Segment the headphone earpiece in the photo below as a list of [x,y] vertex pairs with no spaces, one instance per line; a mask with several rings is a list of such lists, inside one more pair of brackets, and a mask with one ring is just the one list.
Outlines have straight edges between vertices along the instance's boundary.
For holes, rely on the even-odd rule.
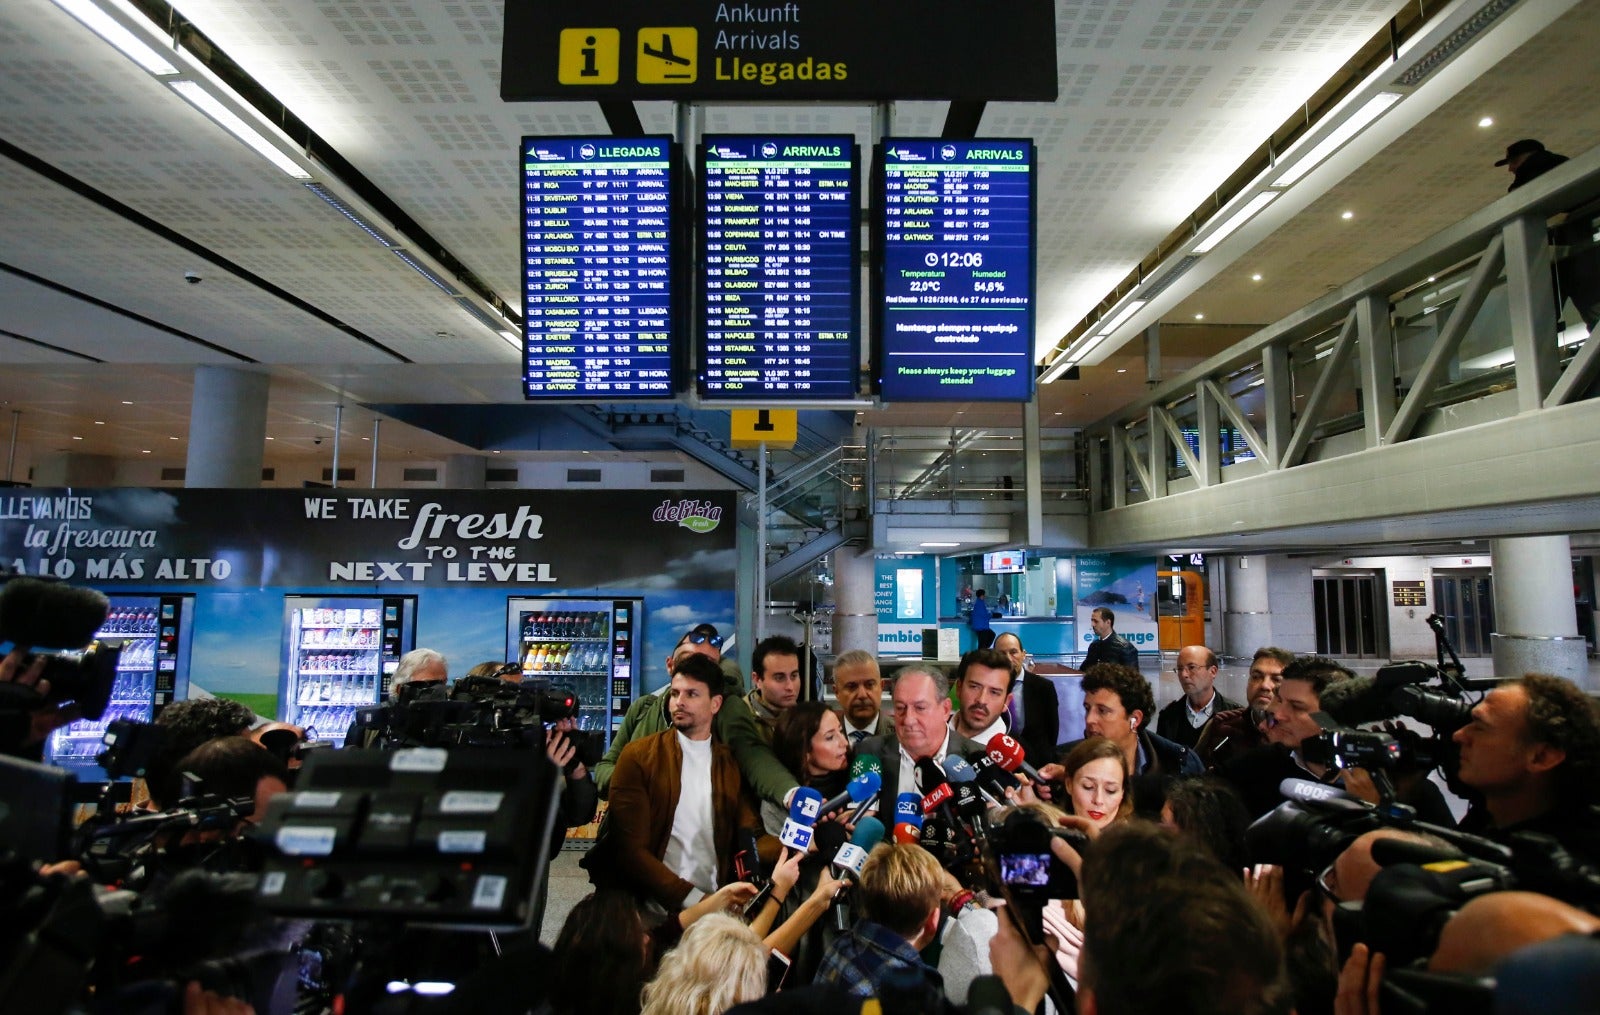
[[1139,716],[1131,716],[1129,719],[1130,728],[1137,729],[1140,722]]

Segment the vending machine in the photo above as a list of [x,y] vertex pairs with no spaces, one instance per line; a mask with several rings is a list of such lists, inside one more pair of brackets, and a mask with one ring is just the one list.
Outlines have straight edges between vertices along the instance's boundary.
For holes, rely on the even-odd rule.
[[416,616],[416,596],[292,596],[285,596],[285,638],[279,690],[278,719],[306,728],[309,737],[340,746],[358,708],[378,704],[387,699],[392,676],[402,655],[413,648]]
[[643,648],[641,599],[579,598],[511,598],[508,607],[508,658],[521,661],[524,682],[538,680],[576,692],[580,702],[579,728],[603,732],[608,745],[633,699],[639,652]]
[[94,758],[103,750],[102,739],[107,726],[118,719],[148,723],[160,707],[187,696],[193,609],[193,595],[109,595],[110,607],[105,622],[94,638],[102,643],[119,642],[123,643],[110,701],[101,719],[78,721],[53,732],[46,748],[46,761],[58,765],[95,771],[78,773],[81,780],[94,781],[101,778]]

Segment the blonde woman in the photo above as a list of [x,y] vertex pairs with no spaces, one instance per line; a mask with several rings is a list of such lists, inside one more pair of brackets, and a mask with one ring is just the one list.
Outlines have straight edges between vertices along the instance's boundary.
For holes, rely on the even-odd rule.
[[643,988],[641,1015],[719,1015],[736,1005],[760,999],[767,993],[767,951],[757,934],[738,919],[721,913],[703,917],[686,929],[679,945],[663,957],[656,977]]

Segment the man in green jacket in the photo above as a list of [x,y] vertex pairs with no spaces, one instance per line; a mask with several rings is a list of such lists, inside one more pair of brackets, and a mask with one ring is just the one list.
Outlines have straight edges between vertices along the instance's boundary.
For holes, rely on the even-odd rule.
[[[744,780],[759,797],[786,807],[789,796],[798,785],[796,779],[775,757],[758,720],[743,697],[743,680],[724,671],[726,687],[722,706],[713,723],[713,737],[731,748]],[[640,697],[630,707],[608,750],[593,774],[602,798],[608,798],[610,780],[619,756],[627,743],[672,728],[666,695],[658,692]],[[713,625],[701,624],[682,636],[667,664],[669,675],[679,659],[689,654],[703,654],[720,664],[722,639]]]

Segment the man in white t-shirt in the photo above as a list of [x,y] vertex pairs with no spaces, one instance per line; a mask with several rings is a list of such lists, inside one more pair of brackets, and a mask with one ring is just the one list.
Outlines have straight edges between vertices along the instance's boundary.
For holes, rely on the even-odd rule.
[[713,719],[723,706],[723,675],[717,664],[702,655],[691,654],[677,661],[667,695],[672,728],[631,742],[619,756],[610,786],[610,808],[597,842],[583,863],[597,887],[618,883],[669,911],[690,905],[731,880],[736,830],[760,826],[758,819],[743,793],[739,769],[730,748],[712,738]]

